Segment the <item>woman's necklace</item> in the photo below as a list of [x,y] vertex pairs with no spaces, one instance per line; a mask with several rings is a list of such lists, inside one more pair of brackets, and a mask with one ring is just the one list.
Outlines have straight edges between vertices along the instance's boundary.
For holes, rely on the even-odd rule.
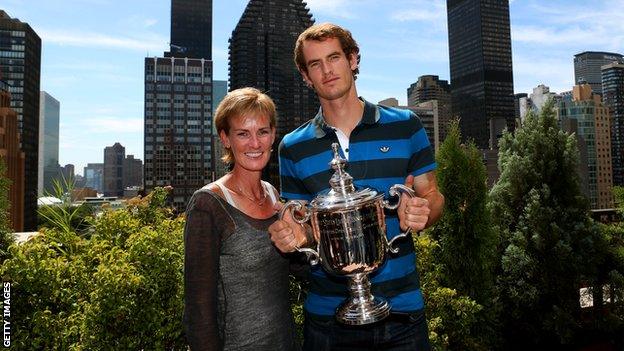
[[263,195],[262,199],[257,199],[252,196],[247,195],[238,184],[237,187],[238,191],[231,189],[234,193],[247,199],[253,203],[258,205],[259,207],[263,206],[265,202],[267,197],[267,193],[263,186],[262,188],[263,190]]

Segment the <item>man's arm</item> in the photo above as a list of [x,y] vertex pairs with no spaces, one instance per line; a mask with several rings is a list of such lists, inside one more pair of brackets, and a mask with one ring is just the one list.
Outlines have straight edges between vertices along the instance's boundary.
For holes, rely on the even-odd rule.
[[414,230],[419,231],[433,225],[441,216],[444,205],[444,197],[440,192],[437,186],[435,171],[431,171],[415,177],[411,175],[406,178],[405,185],[413,189],[416,193],[416,197],[410,198],[406,195],[402,195],[401,205],[398,210],[398,213],[401,229],[405,231],[408,227]]

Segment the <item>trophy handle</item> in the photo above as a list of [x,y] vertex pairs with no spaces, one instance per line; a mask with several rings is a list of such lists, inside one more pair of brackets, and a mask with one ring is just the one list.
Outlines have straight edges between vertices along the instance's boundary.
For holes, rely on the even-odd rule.
[[[416,196],[414,190],[402,184],[394,184],[389,190],[389,195],[393,197],[395,196],[399,196],[399,200],[394,204],[390,204],[389,200],[384,200],[383,204],[386,209],[395,210],[400,206],[401,200],[401,193],[405,193],[411,198]],[[399,249],[393,246],[394,242],[398,239],[403,238],[409,235],[412,229],[408,227],[405,232],[399,234],[394,237],[388,241],[388,250],[392,253],[398,253]]]
[[[279,214],[279,219],[282,220],[284,215],[286,211],[290,211],[290,213],[295,222],[302,225],[309,220],[311,216],[311,212],[305,205],[303,201],[297,200],[291,200],[284,204]],[[317,251],[313,249],[309,248],[304,248],[294,247],[299,252],[306,253],[310,259],[310,264],[315,265],[319,263],[319,255]],[[303,217],[298,216],[295,211],[301,211],[305,211]]]

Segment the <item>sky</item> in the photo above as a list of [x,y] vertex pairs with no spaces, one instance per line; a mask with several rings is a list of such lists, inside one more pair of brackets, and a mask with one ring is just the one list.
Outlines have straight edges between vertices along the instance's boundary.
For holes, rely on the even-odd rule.
[[[143,160],[143,78],[145,57],[161,56],[168,48],[170,25],[170,0],[3,0],[0,7],[12,17],[29,23],[42,39],[41,88],[60,101],[60,145],[59,156],[61,165],[73,163],[79,175],[87,163],[103,162],[103,148],[120,141],[127,153]],[[448,81],[449,73],[446,0],[308,0],[308,6],[317,23],[332,22],[350,29],[360,46],[362,56],[357,85],[359,95],[374,102],[393,96],[405,105],[407,88],[422,75],[434,74]],[[624,0],[511,0],[510,4],[514,93],[529,93],[539,84],[548,85],[553,92],[571,91],[573,83],[573,55],[585,51],[603,51],[624,53]],[[228,80],[228,40],[248,1],[244,0],[213,0],[213,59],[215,80]]]

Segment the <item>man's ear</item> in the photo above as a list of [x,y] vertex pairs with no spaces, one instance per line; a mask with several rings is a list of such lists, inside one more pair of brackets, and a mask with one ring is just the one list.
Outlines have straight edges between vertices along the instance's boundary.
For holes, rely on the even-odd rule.
[[350,67],[352,71],[358,68],[357,55],[359,54],[355,53],[352,53],[349,55],[349,59]]

